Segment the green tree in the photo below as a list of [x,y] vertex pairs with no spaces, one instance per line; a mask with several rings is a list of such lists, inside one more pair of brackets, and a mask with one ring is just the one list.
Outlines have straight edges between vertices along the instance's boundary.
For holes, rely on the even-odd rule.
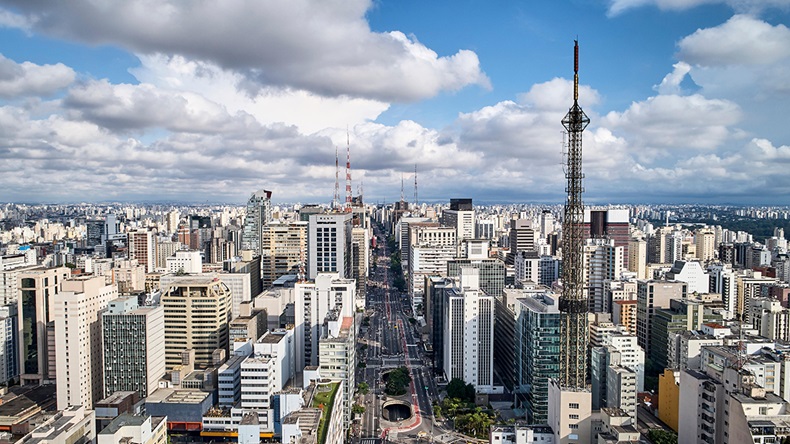
[[654,444],[678,444],[678,437],[675,433],[661,429],[651,429],[648,433],[648,439]]
[[462,401],[470,402],[474,402],[475,398],[475,392],[474,388],[471,384],[467,384],[459,378],[454,378],[447,384],[447,393],[448,397],[452,398],[456,398]]
[[355,414],[361,414],[365,412],[365,407],[355,403],[352,407],[352,413]]
[[360,382],[357,386],[357,390],[359,394],[365,395],[369,393],[369,388],[370,390],[369,384],[365,382]]

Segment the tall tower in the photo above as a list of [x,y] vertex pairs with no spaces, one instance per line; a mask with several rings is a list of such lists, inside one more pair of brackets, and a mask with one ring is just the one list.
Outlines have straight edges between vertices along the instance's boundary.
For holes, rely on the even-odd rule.
[[346,191],[345,212],[351,213],[352,209],[352,185],[351,181],[350,158],[350,141],[348,131],[347,132],[347,152],[346,175]]
[[418,193],[417,172],[417,166],[415,163],[414,176],[414,199],[415,213],[419,213],[418,206],[419,208],[418,197]]
[[588,305],[583,289],[583,237],[584,207],[581,196],[583,191],[582,154],[582,133],[590,121],[578,103],[578,41],[574,41],[574,103],[562,121],[564,127],[568,135],[565,173],[567,181],[566,191],[567,195],[564,210],[562,249],[563,260],[562,275],[563,287],[559,305],[561,315],[561,338],[560,385],[567,388],[586,388],[588,331],[588,323],[587,319]]
[[336,147],[336,174],[334,188],[334,194],[332,204],[332,210],[337,211],[340,205],[339,202],[340,197],[339,196],[339,162],[337,146]]

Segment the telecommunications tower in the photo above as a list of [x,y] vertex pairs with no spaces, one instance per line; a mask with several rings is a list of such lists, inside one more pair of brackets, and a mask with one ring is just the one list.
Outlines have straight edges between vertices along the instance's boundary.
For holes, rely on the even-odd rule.
[[560,384],[564,387],[580,389],[586,387],[588,333],[588,304],[583,291],[583,236],[584,206],[582,200],[583,187],[582,158],[582,133],[590,121],[578,103],[578,41],[574,41],[574,102],[562,122],[568,136],[566,149],[567,163],[564,170],[567,181],[562,232],[562,281],[563,285],[559,306],[562,313],[561,322]]

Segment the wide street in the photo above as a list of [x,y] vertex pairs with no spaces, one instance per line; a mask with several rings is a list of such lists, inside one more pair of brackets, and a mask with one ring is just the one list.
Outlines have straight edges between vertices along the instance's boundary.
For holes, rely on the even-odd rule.
[[[410,322],[412,311],[407,295],[392,287],[389,252],[382,233],[376,232],[381,236],[378,243],[378,254],[374,259],[377,265],[375,271],[371,272],[368,287],[365,316],[369,321],[369,325],[362,324],[358,341],[364,351],[358,354],[365,367],[358,368],[357,382],[367,382],[371,391],[361,398],[365,409],[362,420],[361,438],[380,438],[385,436],[398,440],[415,439],[419,434],[426,435],[441,433],[433,424],[433,412],[431,401],[437,397],[438,390],[430,368],[430,359],[425,354],[417,324]],[[411,403],[413,416],[400,422],[389,422],[382,417],[382,405],[390,399],[384,392],[384,383],[381,375],[387,371],[405,365],[410,371],[412,382],[406,395],[395,398]]]

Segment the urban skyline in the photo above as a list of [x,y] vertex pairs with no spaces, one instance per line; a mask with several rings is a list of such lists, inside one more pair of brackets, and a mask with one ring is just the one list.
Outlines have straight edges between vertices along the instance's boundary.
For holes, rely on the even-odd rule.
[[561,202],[563,195],[561,119],[572,87],[566,49],[577,36],[583,47],[580,98],[592,120],[583,160],[587,203],[680,203],[783,204],[788,183],[782,167],[790,151],[781,122],[790,49],[787,1],[571,1],[548,5],[504,5],[370,1],[337,3],[288,2],[265,5],[240,1],[188,8],[179,3],[133,3],[119,10],[78,3],[69,8],[30,2],[0,1],[0,51],[6,76],[0,83],[5,173],[0,184],[5,200],[20,202],[245,202],[250,189],[271,188],[277,202],[330,202],[335,180],[334,151],[344,151],[349,136],[354,195],[362,188],[367,202],[398,200],[403,177],[406,200],[412,200],[413,172],[417,169],[420,201],[436,202],[460,193],[481,202]]

